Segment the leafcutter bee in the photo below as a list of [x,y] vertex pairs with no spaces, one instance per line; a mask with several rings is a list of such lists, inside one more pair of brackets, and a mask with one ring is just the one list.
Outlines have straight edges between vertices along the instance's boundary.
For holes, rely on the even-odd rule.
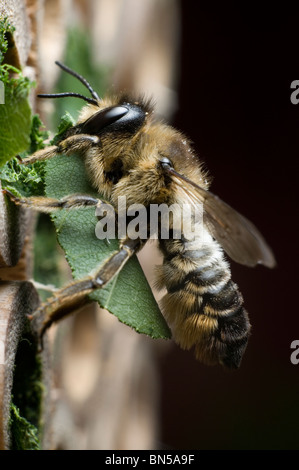
[[[153,204],[175,205],[182,207],[187,204],[202,213],[201,229],[191,243],[189,235],[183,229],[179,238],[174,236],[171,223],[168,238],[161,237],[161,225],[158,231],[158,245],[163,257],[163,264],[157,268],[157,287],[167,289],[160,306],[176,342],[184,349],[194,348],[196,358],[206,364],[221,364],[233,369],[239,366],[248,341],[251,326],[238,287],[231,279],[230,267],[225,257],[224,251],[236,262],[249,266],[254,266],[259,263],[271,268],[276,264],[271,250],[253,224],[208,190],[209,181],[187,138],[174,128],[154,119],[151,101],[124,95],[110,96],[102,100],[83,77],[59,62],[55,63],[81,81],[89,90],[91,98],[75,93],[39,95],[44,98],[75,96],[88,102],[82,110],[76,125],[70,128],[57,144],[38,151],[31,156],[23,160],[24,164],[47,159],[60,154],[70,155],[75,152],[81,154],[91,184],[115,208],[119,197],[125,197],[127,206],[140,203],[148,211]],[[119,272],[131,256],[142,248],[148,239],[134,238],[125,235],[119,242],[119,251],[115,253],[91,275],[66,285],[39,307],[36,313],[44,318],[41,334],[53,323],[65,315],[64,305],[84,303],[87,295],[104,286]],[[42,212],[49,212],[67,208],[99,207],[104,201],[84,194],[67,196],[60,200],[42,197],[18,198],[5,191],[15,202]]]

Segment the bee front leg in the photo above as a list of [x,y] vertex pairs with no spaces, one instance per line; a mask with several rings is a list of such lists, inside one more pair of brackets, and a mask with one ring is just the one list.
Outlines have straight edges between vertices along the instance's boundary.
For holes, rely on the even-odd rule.
[[37,151],[30,156],[23,159],[20,163],[23,164],[31,164],[37,161],[45,160],[53,157],[60,154],[69,155],[75,152],[84,152],[94,145],[98,145],[100,140],[98,136],[96,136],[85,134],[77,134],[66,138],[60,142],[56,145],[50,146],[43,149]]
[[119,273],[130,257],[140,249],[142,243],[140,239],[133,240],[126,239],[120,243],[120,249],[112,254],[106,261],[89,276],[83,279],[74,281],[54,293],[54,295],[41,305],[34,313],[31,318],[36,319],[42,318],[42,323],[39,332],[41,341],[46,330],[54,323],[68,315],[77,308],[86,304],[89,300],[87,296],[94,291],[104,287]]

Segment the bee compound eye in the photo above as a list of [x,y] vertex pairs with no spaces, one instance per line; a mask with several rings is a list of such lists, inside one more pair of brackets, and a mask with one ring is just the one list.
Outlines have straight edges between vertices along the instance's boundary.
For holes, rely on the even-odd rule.
[[88,120],[81,124],[81,132],[96,135],[102,135],[106,132],[124,132],[128,134],[134,134],[141,127],[144,122],[146,114],[142,108],[136,105],[128,103],[117,106],[113,106],[99,111],[89,118]]
[[160,163],[162,167],[166,169],[169,168],[173,168],[173,163],[172,165],[171,159],[170,161],[167,157],[163,157],[160,159]]
[[114,106],[103,111],[102,113],[104,125],[106,126],[120,119],[129,112],[129,108],[122,106]]
[[104,128],[112,124],[120,119],[128,113],[128,108],[123,106],[115,106],[102,110],[98,115],[97,125],[99,130]]
[[99,111],[93,115],[81,125],[81,132],[90,134],[97,135],[102,131],[113,124],[118,121],[126,115],[129,111],[128,107],[124,106],[113,106]]

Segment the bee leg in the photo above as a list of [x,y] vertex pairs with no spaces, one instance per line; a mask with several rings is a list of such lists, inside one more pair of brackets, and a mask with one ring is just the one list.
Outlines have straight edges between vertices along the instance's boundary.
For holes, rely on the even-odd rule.
[[58,199],[51,198],[39,196],[33,197],[25,197],[20,198],[14,195],[13,193],[6,189],[3,189],[2,192],[7,195],[15,204],[20,205],[42,212],[47,213],[62,209],[73,209],[92,206],[99,206],[105,202],[101,200],[87,195],[71,195]]
[[34,162],[48,159],[60,154],[68,155],[77,152],[85,152],[86,150],[94,145],[98,145],[100,140],[98,136],[96,136],[85,134],[77,134],[66,138],[60,142],[56,145],[53,145],[37,151],[30,156],[23,159],[20,163],[25,164],[34,163]]
[[79,306],[83,305],[89,301],[87,296],[96,290],[104,287],[119,273],[130,257],[140,249],[142,243],[140,239],[132,240],[127,238],[120,243],[120,249],[112,254],[99,268],[95,270],[93,274],[83,279],[74,281],[54,293],[54,295],[41,305],[34,313],[31,318],[42,318],[42,323],[39,330],[39,334],[41,341],[46,330],[55,322],[66,316]]

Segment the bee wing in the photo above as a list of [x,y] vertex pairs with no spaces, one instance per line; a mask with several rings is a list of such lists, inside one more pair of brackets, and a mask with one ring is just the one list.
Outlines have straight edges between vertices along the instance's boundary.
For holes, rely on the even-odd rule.
[[266,242],[263,237],[254,224],[215,195],[207,191],[203,190],[205,193],[205,201],[204,205],[207,224],[213,236],[222,246],[226,252],[234,261],[251,267],[257,264],[262,264],[270,268],[274,267],[276,263],[275,258],[271,249]]
[[171,169],[170,172],[183,182],[188,183],[188,187],[180,185],[189,195],[192,195],[194,200],[204,204],[204,219],[212,235],[221,245],[227,254],[236,262],[252,267],[258,264],[262,264],[270,268],[274,267],[276,264],[275,258],[271,249],[266,242],[261,234],[252,222],[251,222],[214,194],[202,188],[184,176]]

